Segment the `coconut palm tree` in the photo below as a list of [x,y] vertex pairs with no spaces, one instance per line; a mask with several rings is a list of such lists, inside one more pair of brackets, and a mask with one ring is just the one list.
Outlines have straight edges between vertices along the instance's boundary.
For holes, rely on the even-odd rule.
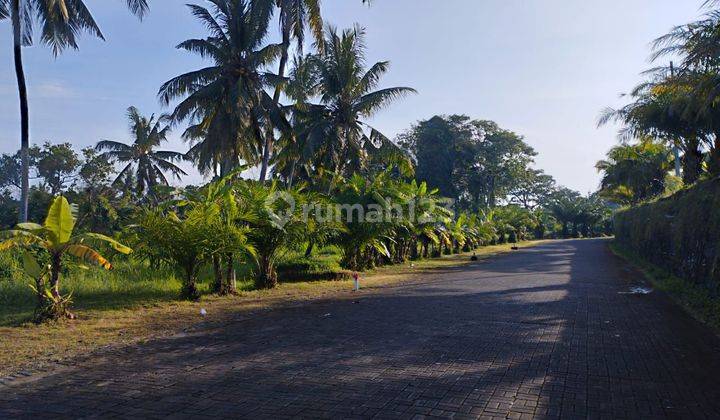
[[[284,78],[289,58],[289,51],[293,41],[300,56],[302,56],[306,30],[309,28],[313,36],[316,45],[321,51],[323,46],[323,22],[320,10],[320,0],[276,0],[279,11],[279,17],[282,46],[278,72],[280,78]],[[264,183],[270,163],[271,156],[274,146],[274,134],[273,130],[268,130],[263,148],[263,155],[261,164],[260,181]],[[272,99],[276,107],[279,103],[283,86],[277,85]]]
[[[77,38],[82,31],[104,40],[102,32],[82,0],[0,0],[0,20],[11,18],[14,62],[20,102],[21,124],[21,149],[22,171],[20,214],[21,223],[27,221],[29,189],[29,108],[27,88],[22,57],[22,47],[32,45],[35,24],[42,27],[41,41],[52,49],[54,56],[58,55],[67,48],[78,49]],[[148,10],[147,0],[126,0],[128,7],[132,13],[142,18]]]
[[395,87],[376,90],[383,75],[388,71],[389,61],[378,62],[366,70],[364,30],[359,27],[343,31],[340,35],[334,27],[327,27],[324,50],[310,58],[310,64],[314,67],[318,80],[314,90],[319,97],[319,104],[310,105],[308,109],[309,122],[305,134],[308,146],[313,150],[316,164],[339,174],[361,168],[366,162],[369,148],[379,148],[384,145],[392,147],[392,142],[379,131],[370,126],[364,119],[370,117],[393,101],[416,91],[407,87]]
[[312,151],[307,146],[307,130],[309,102],[313,93],[313,88],[317,82],[316,76],[308,62],[308,57],[296,56],[293,61],[293,66],[284,85],[284,95],[292,101],[292,105],[284,107],[289,116],[289,122],[292,128],[285,137],[281,137],[282,147],[273,160],[274,170],[279,177],[285,180],[287,186],[291,186],[297,177],[301,181],[310,181],[313,170],[310,166],[313,160]]
[[155,149],[166,140],[171,128],[163,123],[168,119],[165,115],[157,119],[153,115],[149,118],[143,117],[135,107],[129,107],[127,113],[130,124],[130,132],[135,138],[132,144],[127,144],[115,141],[103,140],[96,145],[96,150],[104,152],[101,156],[110,160],[126,164],[112,184],[121,184],[126,178],[128,174],[134,172],[134,177],[138,194],[147,193],[153,186],[170,184],[163,172],[168,172],[179,180],[181,175],[188,175],[172,162],[186,160],[186,156],[181,153],[170,151],[159,151]]
[[177,48],[211,59],[212,65],[176,77],[163,84],[158,93],[161,102],[168,106],[174,99],[181,99],[171,116],[174,122],[189,120],[191,124],[184,137],[199,142],[190,153],[204,172],[214,171],[220,165],[220,175],[224,176],[240,164],[240,160],[254,164],[259,162],[265,140],[266,127],[289,129],[280,109],[265,89],[275,87],[282,80],[274,74],[264,70],[282,54],[282,44],[265,44],[275,2],[270,1],[227,0],[208,0],[213,5],[210,9],[196,5],[188,5],[193,15],[199,19],[211,34],[203,39],[190,39],[179,44]]

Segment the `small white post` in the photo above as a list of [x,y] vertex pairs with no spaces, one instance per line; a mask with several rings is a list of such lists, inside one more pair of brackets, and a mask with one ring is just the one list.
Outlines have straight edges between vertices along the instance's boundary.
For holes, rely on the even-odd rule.
[[356,291],[356,292],[360,290],[359,274],[357,273],[353,273],[352,276],[354,280],[354,291]]

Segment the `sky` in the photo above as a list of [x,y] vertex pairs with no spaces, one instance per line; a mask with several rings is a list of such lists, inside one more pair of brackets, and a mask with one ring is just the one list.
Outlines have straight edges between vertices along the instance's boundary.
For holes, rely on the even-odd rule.
[[[360,0],[324,0],[322,5],[325,21],[343,29],[357,23],[367,29],[368,61],[390,60],[391,67],[381,86],[411,86],[420,92],[397,103],[373,117],[372,124],[391,138],[416,122],[440,114],[464,114],[476,119],[488,119],[525,136],[527,142],[538,152],[535,165],[555,177],[559,184],[586,193],[597,190],[600,178],[593,166],[617,141],[617,126],[595,127],[601,109],[623,105],[621,95],[642,80],[640,73],[651,66],[647,59],[651,41],[676,26],[699,18],[701,0],[610,0],[598,1],[556,0],[374,0],[372,7],[363,6]],[[107,139],[131,143],[125,115],[127,107],[133,105],[146,114],[170,112],[159,104],[156,94],[161,84],[176,75],[199,68],[204,63],[198,58],[173,48],[182,40],[206,35],[202,27],[192,18],[184,4],[193,0],[151,0],[151,14],[141,23],[126,11],[122,0],[85,0],[107,39],[103,42],[84,35],[78,51],[71,50],[56,58],[42,44],[24,49],[30,101],[32,144],[70,142],[79,149]],[[7,20],[0,23],[0,153],[13,153],[19,146],[19,111],[13,63],[11,33]],[[179,126],[164,149],[187,151]],[[202,183],[202,177],[185,164],[189,174],[182,183]]]

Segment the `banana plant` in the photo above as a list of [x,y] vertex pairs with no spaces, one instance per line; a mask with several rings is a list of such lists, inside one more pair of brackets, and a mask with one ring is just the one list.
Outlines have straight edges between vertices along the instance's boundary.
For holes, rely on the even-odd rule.
[[[65,317],[75,318],[69,310],[72,296],[62,296],[60,292],[60,274],[62,270],[63,260],[66,255],[80,260],[98,265],[108,270],[112,269],[111,263],[89,244],[103,242],[122,254],[128,254],[132,252],[130,248],[107,236],[96,233],[88,233],[73,235],[76,219],[73,208],[64,196],[54,198],[43,225],[32,223],[22,223],[17,225],[17,229],[7,231],[2,234],[6,239],[0,243],[0,252],[16,247],[24,249],[23,264],[25,272],[35,280],[34,290],[38,296],[37,320],[41,321],[49,318],[56,319]],[[43,267],[31,250],[37,250],[48,256],[48,264]]]

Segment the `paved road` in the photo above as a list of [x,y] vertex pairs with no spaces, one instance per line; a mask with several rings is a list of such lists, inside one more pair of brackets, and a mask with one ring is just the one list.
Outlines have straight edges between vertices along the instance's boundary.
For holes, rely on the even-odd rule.
[[89,359],[67,371],[0,391],[0,418],[19,416],[34,417],[228,417],[267,418],[304,417],[411,418],[418,415],[464,418],[720,418],[720,341],[657,293],[643,297],[621,294],[640,277],[608,252],[605,241],[571,241],[553,243],[467,267],[445,270],[422,279],[417,285],[386,290],[360,299],[322,302],[302,307],[274,310],[259,318],[233,323],[221,330],[163,340]]

